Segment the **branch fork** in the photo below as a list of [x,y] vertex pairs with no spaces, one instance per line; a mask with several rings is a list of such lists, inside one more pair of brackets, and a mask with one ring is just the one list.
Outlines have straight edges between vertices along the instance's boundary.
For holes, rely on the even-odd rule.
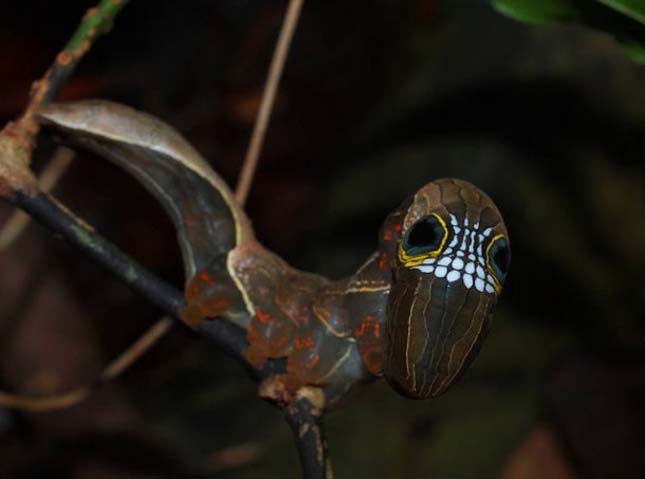
[[[184,301],[182,293],[155,276],[102,237],[92,228],[39,188],[38,182],[30,169],[31,157],[40,127],[37,118],[37,111],[53,99],[78,63],[89,50],[98,37],[109,30],[115,17],[126,4],[128,0],[101,0],[97,6],[87,11],[76,31],[40,80],[33,83],[29,104],[17,122],[8,123],[0,133],[0,197],[17,206],[107,269],[174,319],[180,319]],[[322,430],[322,421],[325,405],[325,394],[320,388],[302,387],[293,394],[284,388],[284,360],[270,360],[260,369],[251,369],[252,374],[260,381],[259,395],[282,409],[288,423],[293,431],[301,462],[304,478],[331,478],[331,469],[327,457],[327,449]],[[297,23],[303,0],[291,0],[272,62],[262,104],[240,180],[237,199],[242,204],[246,199],[268,123],[273,102],[291,39]],[[248,365],[244,356],[247,345],[245,331],[226,321],[215,320],[204,322],[198,329],[199,333],[239,361]],[[34,411],[58,409],[78,403],[91,392],[91,388],[83,387],[64,394],[43,398],[25,398],[0,392],[0,401],[4,406]],[[170,319],[164,318],[106,368],[99,382],[110,379],[124,370],[163,335],[170,327]]]

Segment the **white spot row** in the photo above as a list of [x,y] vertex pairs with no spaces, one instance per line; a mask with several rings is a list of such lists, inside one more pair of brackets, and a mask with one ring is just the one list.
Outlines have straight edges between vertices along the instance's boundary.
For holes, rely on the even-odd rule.
[[[479,278],[485,278],[484,266],[485,264],[482,258],[476,264],[475,260],[475,256],[471,254],[468,258],[470,261],[466,262],[462,259],[463,255],[459,255],[456,257],[443,256],[439,258],[428,258],[423,261],[422,265],[431,266],[429,265],[444,266],[451,266],[452,269],[459,270],[465,269],[467,273],[472,274],[476,271]],[[422,268],[416,268],[424,272],[426,271]]]
[[[485,271],[485,261],[483,255],[483,243],[492,233],[493,228],[489,227],[480,232],[480,222],[475,223],[469,228],[469,218],[465,218],[462,226],[454,215],[450,214],[450,222],[452,226],[453,238],[446,249],[439,258],[426,258],[422,264],[413,268],[425,273],[433,274],[438,278],[445,278],[450,284],[462,280],[465,287],[469,289],[474,287],[479,292],[486,292],[491,294],[495,292],[495,284],[492,276]],[[461,239],[461,245],[457,245]],[[454,249],[458,250],[453,253]]]
[[472,264],[467,265],[466,272],[462,272],[456,269],[449,270],[446,266],[421,265],[414,268],[424,273],[433,273],[436,278],[445,278],[448,282],[453,283],[462,278],[464,285],[468,290],[474,286],[477,291],[491,294],[495,292],[495,287],[493,279],[490,275],[480,276],[478,270],[478,276],[476,277],[472,274],[467,272],[471,268],[467,268]]

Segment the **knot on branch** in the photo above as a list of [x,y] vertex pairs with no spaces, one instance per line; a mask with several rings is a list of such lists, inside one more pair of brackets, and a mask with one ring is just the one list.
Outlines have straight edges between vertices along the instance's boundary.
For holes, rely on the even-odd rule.
[[32,148],[32,134],[15,123],[8,123],[0,133],[0,197],[11,201],[16,191],[21,191],[28,194],[36,193],[37,189],[37,182],[29,167]]
[[319,417],[323,414],[326,403],[326,397],[324,392],[320,387],[308,386],[301,386],[293,388],[288,374],[275,374],[268,377],[261,382],[258,391],[259,396],[264,399],[275,404],[281,408],[288,410],[300,401],[305,400],[310,405],[309,411],[312,416]]

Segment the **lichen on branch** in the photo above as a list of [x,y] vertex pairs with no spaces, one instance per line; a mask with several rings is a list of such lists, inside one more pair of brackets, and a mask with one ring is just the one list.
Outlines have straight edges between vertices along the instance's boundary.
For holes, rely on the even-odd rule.
[[97,6],[88,10],[84,16],[79,26],[72,36],[63,50],[58,56],[56,60],[58,63],[65,64],[78,59],[84,55],[97,37],[107,32],[111,29],[114,18],[126,4],[128,0],[102,0]]

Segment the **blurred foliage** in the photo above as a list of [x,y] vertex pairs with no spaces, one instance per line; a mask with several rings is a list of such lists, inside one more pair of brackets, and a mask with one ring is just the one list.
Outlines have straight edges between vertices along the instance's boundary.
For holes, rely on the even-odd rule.
[[595,0],[591,1],[567,0],[492,0],[492,4],[502,13],[523,22],[539,25],[566,22],[579,22],[610,34],[620,42],[633,60],[639,63],[645,63],[645,3],[641,0]]

